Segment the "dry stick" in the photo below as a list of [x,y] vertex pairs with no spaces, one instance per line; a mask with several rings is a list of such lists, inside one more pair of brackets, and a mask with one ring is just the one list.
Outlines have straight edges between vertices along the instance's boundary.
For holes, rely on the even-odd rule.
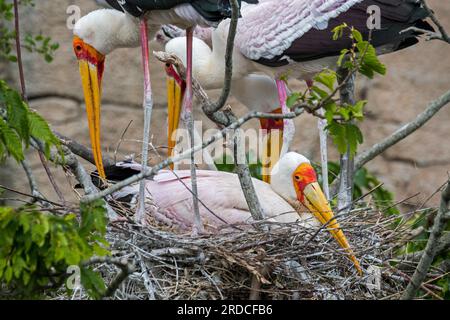
[[[18,0],[14,0],[13,6],[14,4],[15,26],[15,38],[16,46],[17,60],[19,71],[19,76],[21,88],[21,95],[23,100],[28,104],[28,100],[24,73],[23,62],[22,58],[20,34],[20,20],[19,15]],[[64,202],[64,199],[61,192],[57,186],[54,178],[47,163],[45,162],[45,158],[42,152],[38,151],[41,162],[52,185],[60,200]]]
[[[450,91],[448,91],[437,99],[431,102],[424,111],[417,116],[414,120],[404,125],[382,141],[374,145],[365,151],[359,154],[355,159],[355,166],[354,168],[355,172],[363,167],[367,163],[379,155],[409,136],[424,125],[431,119],[445,106],[450,102]],[[336,195],[336,188],[340,181],[340,175],[332,185],[332,196]]]
[[[59,139],[61,143],[69,149],[74,154],[89,162],[90,163],[95,165],[95,162],[92,150],[76,141],[76,140],[72,139],[61,134],[59,132],[53,131],[53,132]],[[105,169],[115,166],[115,161],[104,154],[102,159]]]
[[443,26],[438,19],[434,13],[428,5],[425,0],[419,0],[423,7],[427,12],[430,18],[433,22],[438,28],[440,33],[422,29],[415,27],[411,27],[403,31],[403,33],[408,31],[412,31],[419,32],[425,35],[426,36],[426,40],[440,40],[445,42],[450,43],[450,37]]
[[27,176],[31,191],[31,194],[33,198],[33,201],[41,202],[43,206],[44,207],[48,207],[48,203],[46,201],[42,201],[39,199],[45,199],[45,198],[40,192],[36,181],[31,168],[27,160],[25,159],[21,161],[22,166]]
[[434,222],[426,247],[419,263],[411,279],[411,280],[401,298],[403,300],[409,300],[414,298],[417,292],[427,275],[429,269],[436,255],[440,238],[445,230],[446,224],[450,216],[450,179],[441,195],[441,201],[439,210]]
[[[189,27],[186,31],[186,39],[187,57],[188,65],[186,81],[186,89],[183,103],[184,121],[189,133],[190,145],[191,149],[195,144],[194,121],[192,111],[193,98],[192,85],[192,57],[193,35],[193,27]],[[194,221],[192,231],[192,235],[195,236],[204,232],[203,224],[201,218],[199,208],[198,190],[197,181],[197,176],[195,162],[195,153],[192,151],[190,159],[190,164],[191,182],[194,217]]]
[[38,152],[39,157],[41,162],[42,163],[44,168],[52,186],[56,193],[59,199],[62,203],[65,203],[66,202],[63,194],[56,182],[53,175],[50,170],[50,168],[44,155],[42,152]]

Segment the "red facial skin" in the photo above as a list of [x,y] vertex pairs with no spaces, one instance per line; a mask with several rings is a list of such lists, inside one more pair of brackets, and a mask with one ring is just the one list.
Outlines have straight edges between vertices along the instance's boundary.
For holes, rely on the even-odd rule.
[[79,38],[75,36],[73,40],[73,48],[76,56],[78,60],[84,60],[97,67],[98,77],[99,82],[101,82],[103,76],[104,68],[105,56]]
[[317,177],[316,173],[314,169],[310,164],[304,163],[299,166],[298,166],[293,175],[293,178],[296,188],[298,198],[302,203],[304,200],[304,195],[303,193],[306,186],[312,183],[317,182]]
[[182,93],[184,93],[186,87],[186,83],[185,82],[180,76],[173,66],[172,64],[167,63],[165,68],[167,76],[172,77],[177,83],[181,89]]
[[[284,126],[283,125],[283,119],[266,119],[262,118],[261,120],[260,118],[260,123],[261,129],[266,130],[268,134],[272,130],[278,130],[282,131]],[[275,114],[282,114],[282,110],[283,109],[279,108],[273,111],[270,113]]]

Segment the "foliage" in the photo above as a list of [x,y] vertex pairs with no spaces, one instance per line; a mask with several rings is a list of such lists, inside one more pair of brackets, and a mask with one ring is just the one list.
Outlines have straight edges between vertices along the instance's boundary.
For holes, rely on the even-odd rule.
[[104,238],[106,231],[106,210],[103,200],[92,204],[81,206],[81,218],[80,223],[74,214],[59,216],[40,210],[33,206],[27,205],[20,208],[0,207],[0,282],[13,290],[15,296],[32,297],[44,289],[59,289],[68,277],[67,271],[69,266],[78,266],[81,271],[81,282],[92,297],[98,298],[105,288],[102,278],[96,273],[83,264],[94,256],[103,256],[110,253],[106,249],[109,245]]
[[[0,0],[0,21],[3,21],[0,24],[0,59],[3,58],[13,62],[17,62],[17,57],[14,53],[16,33],[11,23],[14,18],[13,5],[9,0]],[[23,47],[30,52],[35,52],[43,56],[46,61],[49,62],[53,61],[54,54],[59,47],[59,44],[52,41],[50,37],[43,36],[42,34],[34,35],[29,33],[24,36]],[[19,1],[21,6],[34,6],[33,2],[29,0],[23,1]]]
[[[420,252],[425,249],[427,243],[430,235],[431,229],[434,223],[434,218],[436,215],[437,209],[428,209],[428,210],[417,212],[411,218],[405,222],[411,230],[418,231],[420,227],[421,231],[415,237],[406,243],[406,245],[400,248],[397,253],[400,256]],[[438,278],[430,284],[432,284],[442,288],[440,295],[443,299],[450,300],[450,276],[447,272],[443,277]],[[450,261],[450,251],[447,250],[441,253],[434,258],[432,266],[439,267],[444,261]],[[448,221],[444,232],[449,233],[450,231],[450,221]],[[426,293],[419,289],[418,296]]]
[[58,139],[52,132],[46,121],[37,113],[31,110],[25,102],[23,101],[18,92],[12,89],[2,80],[0,80],[0,160],[4,159],[8,155],[12,157],[17,161],[24,161],[24,147],[27,148],[30,143],[30,138],[34,138],[44,143],[45,147],[45,154],[47,158],[50,156],[50,147],[55,146],[60,150],[60,144]]
[[[343,103],[333,97],[337,94],[340,83],[347,79],[339,79],[337,72],[327,69],[315,76],[314,81],[315,84],[304,93],[295,92],[287,99],[287,104],[290,108],[298,102],[305,102],[310,105],[317,106],[313,111],[314,115],[323,116],[318,113],[319,108],[323,108],[329,134],[341,154],[346,153],[348,149],[352,157],[356,154],[357,148],[363,141],[363,135],[356,123],[364,120],[364,111],[367,101],[358,101],[353,105]],[[386,73],[386,68],[378,59],[375,48],[370,43],[370,41],[364,40],[362,34],[354,28],[343,24],[333,30],[333,39],[337,41],[347,34],[353,42],[351,48],[342,50],[338,60],[338,66],[343,69],[349,74],[359,73],[372,79],[376,73],[383,75]]]

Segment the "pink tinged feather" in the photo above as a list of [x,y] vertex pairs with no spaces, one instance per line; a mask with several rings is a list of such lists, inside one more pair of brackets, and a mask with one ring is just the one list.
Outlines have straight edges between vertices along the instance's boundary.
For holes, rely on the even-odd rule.
[[[262,58],[271,59],[277,56],[282,55],[284,51],[288,49],[295,40],[301,37],[307,32],[313,28],[320,29],[326,28],[329,20],[348,10],[354,5],[364,0],[265,0],[256,5],[247,5],[242,8],[242,17],[239,22],[236,40],[236,45],[245,56],[253,60],[258,60]],[[221,26],[229,27],[222,23]]]
[[[200,206],[200,214],[206,231],[214,233],[224,230],[231,230],[229,225],[240,224],[239,228],[246,228],[245,224],[252,220],[237,176],[231,173],[203,170],[198,170],[197,175]],[[146,181],[146,190],[151,196],[155,204],[159,209],[154,218],[159,222],[183,232],[190,232],[193,219],[192,196],[189,190],[191,183],[189,170],[178,170],[174,172],[165,170],[157,174],[154,179]],[[279,222],[294,222],[302,219],[291,205],[273,191],[269,184],[258,180],[254,180],[255,187],[262,204],[264,211],[269,219]],[[121,167],[136,166],[132,164],[122,164]],[[113,195],[115,197],[124,196],[124,192]],[[126,191],[131,193],[131,187]],[[137,194],[137,186],[134,193]]]

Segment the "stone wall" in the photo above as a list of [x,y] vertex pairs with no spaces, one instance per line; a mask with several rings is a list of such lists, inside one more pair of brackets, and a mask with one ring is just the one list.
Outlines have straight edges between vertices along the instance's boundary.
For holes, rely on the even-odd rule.
[[[75,0],[44,1],[38,0],[34,9],[22,10],[22,29],[49,35],[61,45],[52,64],[45,63],[37,55],[25,53],[25,67],[26,79],[32,107],[39,111],[58,131],[83,143],[90,144],[77,65],[71,46],[72,33],[66,26],[66,10],[69,5],[78,5],[84,14],[96,8],[95,2],[90,0]],[[396,130],[401,124],[414,118],[429,102],[450,88],[450,50],[448,45],[435,41],[421,43],[415,47],[381,58],[388,68],[388,74],[385,78],[378,77],[371,81],[358,81],[358,92],[369,100],[367,120],[362,124],[365,140],[363,149]],[[403,199],[416,193],[421,194],[408,202],[415,204],[425,200],[446,180],[450,162],[449,132],[450,110],[448,106],[423,128],[369,164],[368,168],[376,174],[386,186],[395,192],[398,200]],[[107,57],[104,79],[102,122],[102,140],[105,148],[112,157],[125,128],[133,121],[117,154],[118,159],[132,153],[139,153],[143,119],[141,106],[142,96],[142,78],[140,52],[139,48],[118,50]],[[151,66],[153,88],[156,102],[152,125],[153,141],[156,146],[165,144],[166,136],[165,83],[163,65],[153,60]],[[319,159],[318,137],[315,120],[306,115],[296,120],[297,133],[293,149],[301,152],[315,160]],[[10,165],[8,169],[0,168],[0,182],[27,191],[27,185],[19,168]],[[449,30],[450,2],[438,0],[429,0],[430,4]],[[50,185],[37,157],[33,153],[33,166],[41,186]],[[230,103],[238,114],[243,114],[246,110],[231,98]],[[61,183],[68,199],[75,199],[68,183]],[[17,81],[15,66],[10,65],[6,71]],[[196,118],[204,119],[205,127],[213,125],[203,116],[197,113]],[[51,189],[43,190],[51,199],[55,198]],[[294,81],[291,86],[296,89],[304,85]],[[152,42],[151,49],[161,50],[158,44]],[[65,176],[58,172],[58,180],[64,182]],[[429,203],[436,204],[439,198],[435,197]],[[257,127],[256,120],[248,126]],[[333,159],[337,159],[336,153],[331,151]]]

